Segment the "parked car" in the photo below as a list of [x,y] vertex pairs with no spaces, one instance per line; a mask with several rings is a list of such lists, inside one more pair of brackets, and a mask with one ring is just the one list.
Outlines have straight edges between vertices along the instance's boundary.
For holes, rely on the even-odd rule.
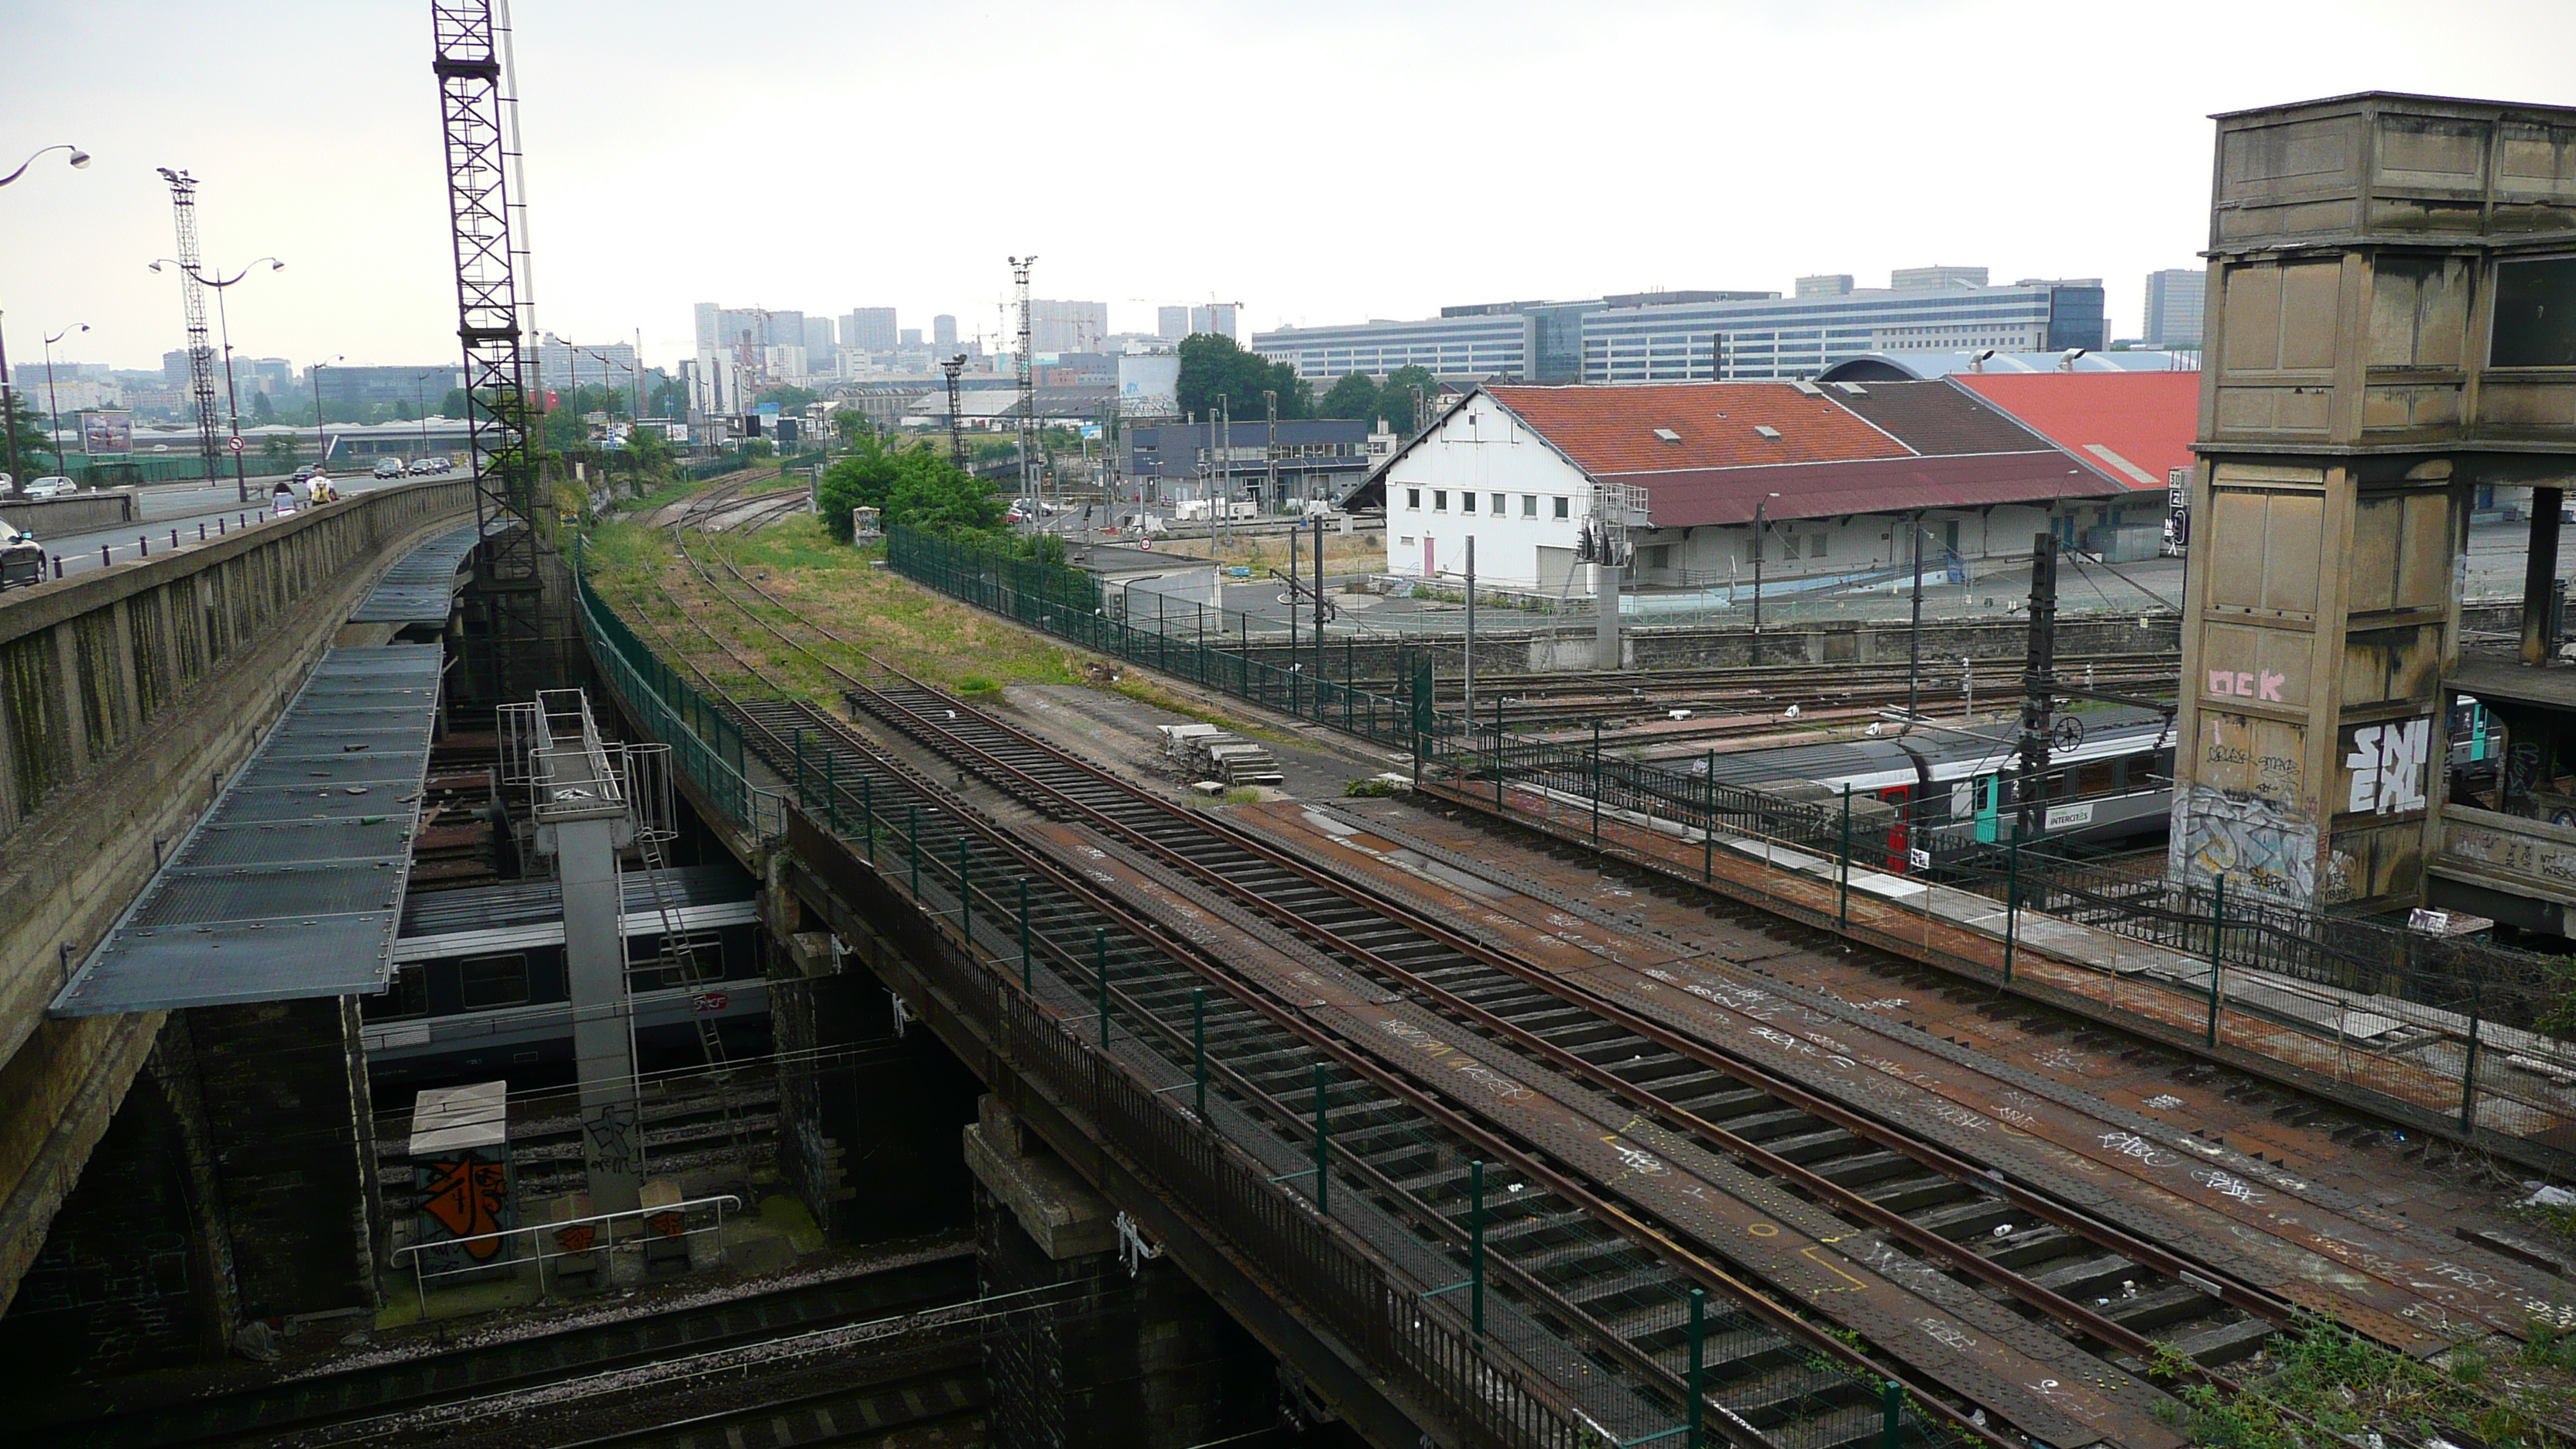
[[292,475],[293,481],[299,484],[305,482],[320,470],[316,464],[304,464],[298,466]]
[[401,458],[388,457],[378,459],[374,465],[372,477],[379,479],[397,478],[403,476],[404,464]]
[[78,484],[70,478],[58,475],[36,478],[27,485],[26,491],[27,497],[41,499],[70,495],[78,491]]

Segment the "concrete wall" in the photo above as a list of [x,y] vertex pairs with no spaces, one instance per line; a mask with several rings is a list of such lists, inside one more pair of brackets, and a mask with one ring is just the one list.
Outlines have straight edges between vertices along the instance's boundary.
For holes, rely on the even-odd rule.
[[32,534],[43,543],[132,521],[140,515],[137,490],[127,488],[94,491],[52,499],[0,500],[0,520]]
[[163,1026],[160,1014],[51,1021],[43,1013],[69,967],[92,945],[153,872],[159,848],[176,839],[210,800],[216,778],[236,768],[373,579],[405,551],[472,510],[472,482],[456,477],[390,488],[211,542],[0,596],[0,1308],[4,1306]]

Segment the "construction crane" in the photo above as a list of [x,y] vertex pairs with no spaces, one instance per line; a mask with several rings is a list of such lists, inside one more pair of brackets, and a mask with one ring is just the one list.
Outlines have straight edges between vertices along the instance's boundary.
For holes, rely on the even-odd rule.
[[431,0],[434,58],[443,126],[470,445],[482,542],[476,579],[491,616],[491,696],[508,699],[534,694],[541,643],[539,555],[535,467],[528,445],[535,409],[523,347],[535,334],[526,252],[526,224],[506,0]]
[[175,218],[178,269],[186,324],[192,396],[198,419],[201,453],[209,483],[217,477],[223,449],[215,406],[214,353],[207,319],[196,218],[195,192],[198,182],[185,171],[162,167],[157,171],[171,189]]

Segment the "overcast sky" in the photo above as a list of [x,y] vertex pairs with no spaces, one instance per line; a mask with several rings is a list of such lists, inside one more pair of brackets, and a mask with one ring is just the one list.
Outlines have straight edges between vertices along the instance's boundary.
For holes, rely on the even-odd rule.
[[[2117,336],[2136,333],[2145,272],[2191,264],[2205,233],[2213,111],[2378,88],[2576,104],[2576,4],[1971,3],[1413,4],[1403,0],[1101,5],[519,0],[514,8],[540,326],[582,342],[643,337],[647,360],[667,365],[688,349],[693,301],[837,313],[893,304],[909,327],[953,311],[969,332],[995,330],[1011,252],[1037,254],[1037,295],[1107,301],[1114,329],[1150,330],[1154,304],[1240,299],[1251,327],[1429,315],[1445,304],[1672,287],[1788,289],[1797,274],[1842,271],[1879,286],[1892,266],[1985,264],[1995,276],[2103,276]],[[80,173],[49,157],[0,195],[0,296],[13,361],[38,356],[38,332],[91,323],[57,357],[148,367],[183,340],[175,283],[144,268],[174,248],[162,165],[197,175],[205,256],[226,270],[271,253],[289,264],[234,291],[233,340],[240,354],[387,364],[450,361],[458,348],[426,0],[0,0],[0,174],[37,145],[71,140],[97,157]]]

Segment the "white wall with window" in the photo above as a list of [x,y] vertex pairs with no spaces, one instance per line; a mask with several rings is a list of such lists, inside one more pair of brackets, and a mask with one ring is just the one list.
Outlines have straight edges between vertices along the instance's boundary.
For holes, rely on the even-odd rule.
[[1489,397],[1477,396],[1445,417],[1388,468],[1385,480],[1388,524],[1386,573],[1409,577],[1462,576],[1467,537],[1476,538],[1478,579],[1499,586],[1581,592],[1589,587],[1581,569],[1568,569],[1589,509],[1590,484],[1581,471]]

